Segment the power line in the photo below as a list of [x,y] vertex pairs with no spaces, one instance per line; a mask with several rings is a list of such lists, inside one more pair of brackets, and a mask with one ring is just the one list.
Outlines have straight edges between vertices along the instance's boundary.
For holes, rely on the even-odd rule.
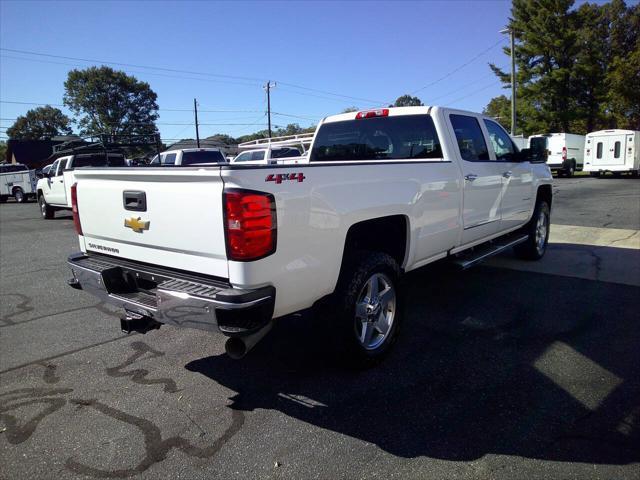
[[458,98],[452,101],[446,103],[449,105],[456,103],[471,96],[501,83],[501,81],[499,80],[492,83],[470,93],[464,96]]
[[452,70],[443,76],[424,86],[410,93],[415,96],[416,93],[436,84],[445,79],[448,78],[470,64],[494,48],[505,41],[502,37],[501,39],[479,53],[477,54],[469,60]]

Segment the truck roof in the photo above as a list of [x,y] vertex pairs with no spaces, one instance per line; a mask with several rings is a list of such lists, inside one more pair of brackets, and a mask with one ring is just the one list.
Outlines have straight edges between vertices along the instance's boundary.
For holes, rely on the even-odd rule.
[[208,151],[212,151],[221,152],[220,148],[185,148],[183,149],[175,149],[162,151],[161,154],[163,154],[173,152],[189,152]]
[[351,120],[355,119],[356,114],[361,111],[365,112],[386,109],[389,116],[408,115],[429,114],[433,108],[432,106],[412,106],[410,107],[377,107],[333,115],[324,118],[322,123],[327,123]]
[[619,129],[610,129],[606,130],[603,130],[591,132],[586,135],[589,136],[602,136],[614,134],[633,134],[640,133],[640,132],[631,130]]

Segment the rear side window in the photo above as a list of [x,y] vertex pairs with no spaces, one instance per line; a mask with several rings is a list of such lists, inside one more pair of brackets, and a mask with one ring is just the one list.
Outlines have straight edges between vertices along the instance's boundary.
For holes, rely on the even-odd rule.
[[498,125],[494,122],[484,119],[485,125],[489,133],[490,140],[492,144],[497,160],[502,161],[509,161],[513,160],[516,149],[513,142],[508,134]]
[[403,116],[377,117],[322,124],[318,132],[310,156],[310,162],[327,161],[353,161],[419,159],[442,158],[442,152],[439,140],[431,117],[427,115],[407,115]]
[[225,159],[223,155],[220,151],[194,151],[190,152],[183,152],[182,161],[181,165],[184,166],[197,164],[210,163],[218,163],[225,162]]
[[251,161],[259,161],[264,160],[266,152],[264,151],[254,151],[252,152],[251,153]]
[[176,155],[175,153],[170,153],[172,154],[166,154],[163,159],[162,164],[163,162],[163,165],[175,165]]
[[271,154],[271,158],[287,158],[301,156],[300,151],[296,148],[282,148],[278,149],[272,149]]
[[616,141],[614,145],[614,158],[620,158],[621,147],[621,143],[620,141]]
[[597,144],[596,153],[597,158],[600,159],[602,158],[603,147],[603,143],[602,142],[598,142]]
[[489,161],[489,156],[487,146],[480,126],[476,118],[468,116],[451,114],[450,119],[455,132],[460,153],[463,160],[472,161]]

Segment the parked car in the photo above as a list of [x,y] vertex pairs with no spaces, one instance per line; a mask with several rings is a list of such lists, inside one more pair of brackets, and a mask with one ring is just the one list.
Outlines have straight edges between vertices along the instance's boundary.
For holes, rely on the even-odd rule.
[[238,164],[261,164],[265,165],[269,164],[276,163],[278,159],[287,159],[298,158],[302,155],[299,149],[290,147],[281,147],[283,148],[259,149],[246,151],[239,154],[231,160],[231,163]]
[[519,152],[507,132],[495,121],[480,114],[440,107],[401,107],[331,115],[321,121],[312,144],[307,165],[223,165],[219,167],[187,170],[132,169],[77,171],[73,194],[75,223],[82,251],[68,258],[73,277],[68,283],[124,309],[122,329],[144,331],[162,323],[219,332],[229,337],[225,349],[234,358],[240,358],[269,331],[274,319],[312,308],[323,331],[329,332],[328,350],[336,350],[343,361],[365,366],[382,358],[395,342],[404,307],[400,279],[404,273],[445,258],[463,269],[513,246],[518,257],[535,261],[544,255],[548,241],[552,195],[552,177],[548,166],[528,149]]
[[72,208],[71,188],[75,181],[75,173],[79,168],[88,167],[94,168],[99,167],[122,167],[126,166],[124,155],[120,153],[108,153],[98,151],[92,152],[71,154],[59,156],[51,165],[47,173],[37,181],[36,191],[42,217],[47,220],[55,217],[55,211]]
[[547,133],[539,135],[533,135],[529,137],[529,148],[542,152],[546,152],[547,158],[547,164],[550,168],[552,172],[556,172],[560,175],[572,177],[575,172],[583,170],[584,160],[584,154],[585,136],[566,133]]
[[637,177],[640,171],[640,131],[614,129],[592,132],[586,135],[585,154],[585,171],[594,176],[599,176],[607,171],[617,175],[627,172]]
[[189,166],[211,164],[216,164],[227,163],[225,156],[219,149],[209,148],[195,148],[191,149],[185,149],[169,150],[155,156],[148,166]]
[[14,164],[8,163],[6,164],[0,164],[0,202],[5,203],[9,197],[13,197],[17,203],[22,203],[26,201],[30,198],[35,198],[36,194],[36,186],[37,180],[35,170],[30,170],[26,165],[20,164]]

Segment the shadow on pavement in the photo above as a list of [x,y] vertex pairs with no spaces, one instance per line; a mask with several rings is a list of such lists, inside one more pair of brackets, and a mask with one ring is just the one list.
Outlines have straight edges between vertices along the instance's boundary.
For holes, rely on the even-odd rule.
[[223,355],[196,360],[185,366],[236,392],[231,408],[237,410],[271,409],[317,426],[372,443],[399,457],[427,456],[450,460],[473,460],[488,454],[503,454],[556,461],[620,464],[640,461],[640,330],[638,326],[639,288],[566,277],[483,267],[463,273],[452,272],[440,265],[407,276],[407,310],[401,338],[390,356],[379,367],[363,372],[350,372],[333,368],[325,363],[323,342],[300,316],[282,320],[273,331],[245,360],[236,363]]

